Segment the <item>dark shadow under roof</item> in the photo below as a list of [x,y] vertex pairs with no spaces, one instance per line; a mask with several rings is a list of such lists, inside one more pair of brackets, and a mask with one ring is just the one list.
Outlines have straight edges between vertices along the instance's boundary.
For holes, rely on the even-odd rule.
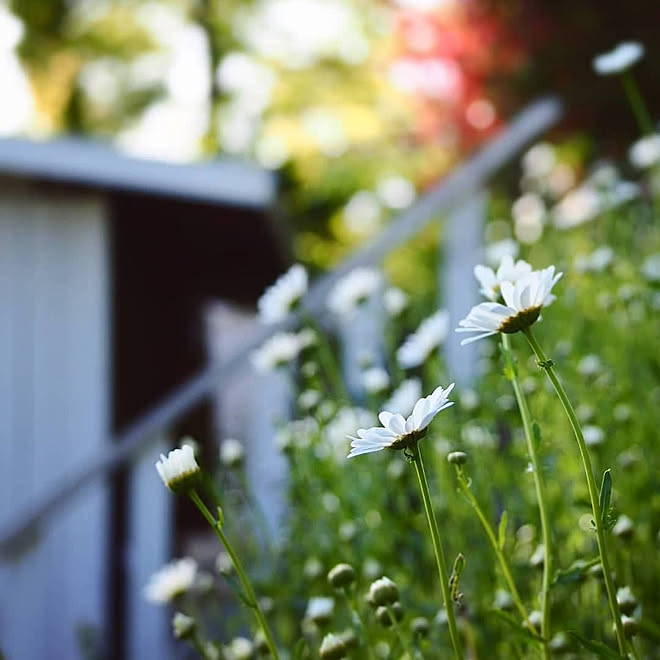
[[274,201],[276,190],[275,175],[271,172],[237,160],[223,158],[188,164],[176,164],[135,158],[122,153],[109,144],[78,137],[65,137],[41,142],[18,138],[0,138],[0,174],[29,177],[49,181],[79,184],[95,188],[125,191],[204,202],[252,208],[265,208]]

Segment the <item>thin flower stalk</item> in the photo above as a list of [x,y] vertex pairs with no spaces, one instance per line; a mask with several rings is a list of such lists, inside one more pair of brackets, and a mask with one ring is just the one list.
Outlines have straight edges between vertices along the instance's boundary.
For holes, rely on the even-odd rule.
[[347,601],[352,614],[359,624],[363,634],[365,646],[366,646],[367,657],[371,660],[375,657],[372,648],[372,643],[370,637],[368,628],[361,614],[357,604],[354,592],[351,591],[349,587],[347,587],[340,589]]
[[338,397],[346,401],[350,401],[351,399],[342,376],[340,367],[331,346],[328,341],[326,332],[324,332],[315,318],[310,313],[302,313],[300,318],[315,332],[316,338],[316,345],[318,352],[319,361]]
[[433,508],[427,479],[420,451],[417,443],[413,443],[407,450],[408,455],[415,467],[418,480],[432,539],[441,585],[442,594],[447,615],[447,620],[451,642],[456,660],[461,660],[463,657],[449,585],[449,580],[437,520]]
[[261,608],[251,583],[237,555],[223,531],[221,521],[215,519],[195,490],[191,490],[188,494],[193,502],[197,507],[209,524],[225,549],[231,560],[244,593],[245,600],[249,607],[252,608],[259,624],[264,633],[269,650],[273,660],[279,660],[278,652],[270,629]]
[[505,358],[507,362],[507,376],[511,382],[521,417],[523,428],[532,469],[539,512],[544,550],[544,557],[541,596],[541,611],[542,615],[541,634],[545,641],[544,648],[544,657],[549,658],[550,654],[547,642],[551,637],[550,614],[550,584],[552,572],[552,559],[551,532],[544,486],[540,470],[532,426],[532,421],[527,401],[518,379],[510,348],[510,340],[507,334],[502,334],[501,337]]
[[409,645],[404,638],[399,625],[395,614],[391,606],[387,605],[386,607],[391,624],[400,647],[403,654],[402,658],[420,658],[419,654],[415,648],[415,652],[411,652],[409,649]]
[[605,532],[599,502],[599,495],[587,447],[580,424],[574,409],[565,391],[554,370],[552,361],[548,359],[528,326],[523,331],[531,347],[537,358],[539,366],[545,371],[554,388],[568,418],[576,439],[581,457],[585,474],[592,510],[601,565],[610,608],[614,622],[617,641],[620,653],[625,656],[627,649],[627,645],[620,614],[616,599],[616,590],[613,582],[606,542]]
[[630,105],[641,133],[645,135],[649,135],[653,133],[655,128],[638,86],[630,71],[626,70],[620,74],[620,79],[627,99]]
[[459,487],[461,491],[474,509],[499,562],[502,573],[513,599],[515,605],[524,623],[533,634],[537,635],[534,627],[529,620],[529,616],[518,591],[506,559],[495,536],[494,532],[470,487],[469,482],[460,465],[455,465]]

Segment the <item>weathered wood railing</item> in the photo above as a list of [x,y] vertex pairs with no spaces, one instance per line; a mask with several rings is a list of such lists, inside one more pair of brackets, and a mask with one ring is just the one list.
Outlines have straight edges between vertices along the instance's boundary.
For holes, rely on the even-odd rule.
[[[424,194],[385,228],[374,240],[351,256],[330,273],[314,282],[304,302],[306,311],[318,316],[323,313],[325,297],[336,281],[357,266],[378,264],[392,250],[411,238],[440,215],[447,215],[449,225],[445,240],[453,247],[461,243],[461,258],[453,248],[446,264],[456,274],[471,268],[480,236],[480,222],[471,220],[483,212],[482,191],[489,178],[510,161],[529,143],[554,125],[561,116],[561,104],[556,98],[545,98],[531,104],[469,160]],[[108,440],[101,451],[90,460],[70,467],[67,477],[27,507],[16,512],[0,531],[0,553],[6,556],[28,544],[38,533],[41,526],[54,524],[62,507],[77,496],[84,486],[109,475],[120,466],[132,465],[129,477],[134,490],[143,494],[131,500],[138,503],[153,501],[143,490],[149,490],[145,470],[152,471],[154,454],[167,447],[163,432],[173,426],[183,415],[224,386],[245,362],[250,353],[277,330],[294,325],[297,319],[291,318],[277,326],[259,329],[231,356],[204,369],[178,388],[124,432]],[[133,566],[133,580],[126,598],[136,607],[141,599],[138,587],[144,583],[146,568],[141,567],[139,554],[151,542],[139,523],[153,516],[169,516],[169,508],[131,513],[132,556],[127,559]],[[451,284],[445,291],[445,304],[448,308],[460,303],[464,309],[467,291]],[[469,376],[470,367],[460,361],[449,345],[447,357],[452,371],[459,379]],[[128,657],[138,657],[142,652],[139,641],[128,640]],[[128,613],[131,618],[148,617],[150,613],[142,610]],[[456,276],[453,280],[467,281],[472,278]],[[162,490],[157,480],[153,479],[150,484]]]

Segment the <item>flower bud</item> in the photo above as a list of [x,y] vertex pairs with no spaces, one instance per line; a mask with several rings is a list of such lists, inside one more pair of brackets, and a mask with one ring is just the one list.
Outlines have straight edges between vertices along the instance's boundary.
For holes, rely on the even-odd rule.
[[320,658],[324,660],[340,660],[346,657],[347,651],[344,641],[337,635],[330,633],[323,638],[319,652]]
[[224,440],[221,444],[219,453],[222,464],[229,468],[237,468],[241,466],[245,457],[245,451],[241,442],[233,438],[229,438]]
[[401,604],[397,601],[388,606],[382,605],[377,608],[375,614],[376,618],[382,626],[389,627],[393,624],[392,617],[397,622],[402,621],[404,613]]
[[334,588],[339,589],[345,588],[355,581],[355,572],[352,566],[346,563],[341,563],[333,567],[328,574],[328,581]]
[[632,538],[634,534],[634,523],[629,517],[625,515],[621,515],[618,519],[615,525],[612,530],[613,534],[618,537],[622,539],[628,540]]
[[258,655],[270,655],[270,648],[264,631],[260,627],[256,632],[253,640],[254,646]]
[[638,604],[638,602],[629,586],[625,586],[618,589],[616,594],[616,598],[619,609],[624,615],[629,615],[634,611]]
[[411,629],[413,636],[420,637],[424,637],[428,636],[430,627],[429,621],[426,617],[421,616],[413,618],[410,624]]
[[253,657],[254,649],[253,643],[248,639],[244,637],[236,637],[231,641],[226,650],[228,657],[234,660],[249,660]]
[[513,609],[514,605],[514,601],[513,598],[509,592],[503,589],[498,589],[495,594],[494,607],[500,610],[504,610],[504,611]]
[[190,444],[186,444],[182,448],[171,450],[166,458],[162,453],[159,460],[155,465],[158,472],[165,486],[174,492],[186,492],[195,486],[198,477],[200,473],[200,468],[195,459],[193,448]]
[[549,643],[549,647],[552,652],[558,654],[567,652],[570,648],[570,641],[566,633],[562,632],[557,632],[552,638]]
[[460,451],[454,451],[449,453],[447,457],[448,462],[455,465],[462,465],[466,463],[467,459],[467,453]]
[[627,638],[632,638],[637,634],[639,629],[639,625],[636,619],[626,615],[622,615],[621,619],[624,633]]
[[543,617],[541,611],[535,610],[529,613],[529,623],[537,630],[535,631],[540,631],[542,623],[542,619]]
[[349,628],[340,634],[341,639],[344,643],[347,650],[353,649],[358,647],[358,638],[354,630]]
[[196,628],[196,624],[194,619],[178,611],[174,615],[172,621],[172,625],[174,637],[178,639],[186,639],[190,638],[194,635]]
[[308,602],[305,618],[313,622],[318,625],[321,625],[329,622],[332,617],[334,606],[334,599],[327,597],[312,597]]
[[530,563],[532,567],[538,568],[542,568],[545,560],[545,549],[543,543],[537,546],[534,552],[530,558]]
[[399,596],[398,589],[395,583],[387,577],[383,576],[371,584],[368,595],[368,601],[375,606],[390,605],[397,601]]

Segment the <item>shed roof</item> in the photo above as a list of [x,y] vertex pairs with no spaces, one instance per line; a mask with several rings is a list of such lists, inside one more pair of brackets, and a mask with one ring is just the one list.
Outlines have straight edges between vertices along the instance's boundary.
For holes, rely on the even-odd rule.
[[272,203],[276,189],[274,173],[235,159],[223,158],[188,164],[176,164],[135,158],[122,153],[109,144],[78,137],[63,137],[52,140],[39,142],[20,138],[0,138],[0,174],[23,176],[57,182],[82,184],[90,187],[133,192],[205,202],[254,208],[262,208]]

